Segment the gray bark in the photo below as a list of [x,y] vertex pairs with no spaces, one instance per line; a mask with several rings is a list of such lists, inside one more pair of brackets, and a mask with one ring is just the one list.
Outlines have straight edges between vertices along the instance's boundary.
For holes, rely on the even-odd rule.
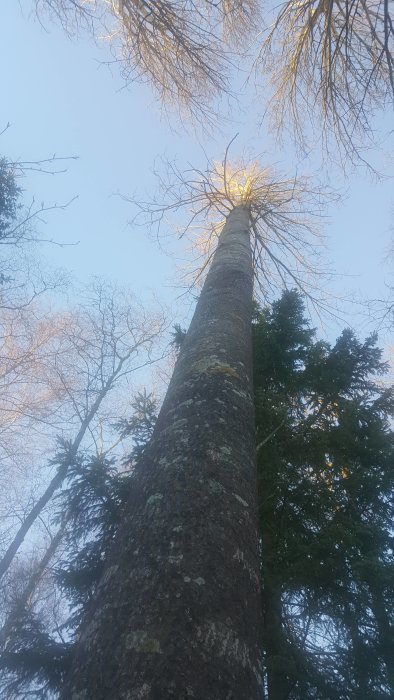
[[263,697],[262,678],[262,622],[257,535],[254,416],[253,412],[251,326],[253,274],[249,235],[249,211],[239,206],[229,215],[180,354],[150,445],[134,477],[126,517],[86,621],[62,696],[63,700],[259,700]]

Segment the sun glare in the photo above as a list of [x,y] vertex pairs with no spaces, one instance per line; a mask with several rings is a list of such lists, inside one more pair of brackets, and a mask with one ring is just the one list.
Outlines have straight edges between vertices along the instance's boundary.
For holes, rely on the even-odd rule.
[[262,190],[267,191],[267,173],[258,163],[254,162],[247,167],[236,163],[232,164],[226,163],[214,163],[214,169],[212,179],[214,185],[218,192],[234,206],[249,205],[261,198]]

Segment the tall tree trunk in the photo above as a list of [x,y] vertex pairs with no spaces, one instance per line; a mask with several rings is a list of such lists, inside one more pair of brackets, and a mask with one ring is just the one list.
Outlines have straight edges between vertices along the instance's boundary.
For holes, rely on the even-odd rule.
[[125,520],[81,635],[62,697],[66,700],[208,700],[256,700],[262,698],[261,632],[262,628],[257,537],[254,416],[253,412],[251,326],[253,274],[249,234],[249,209],[237,206],[228,217],[189,330],[182,347],[152,439],[134,479]]

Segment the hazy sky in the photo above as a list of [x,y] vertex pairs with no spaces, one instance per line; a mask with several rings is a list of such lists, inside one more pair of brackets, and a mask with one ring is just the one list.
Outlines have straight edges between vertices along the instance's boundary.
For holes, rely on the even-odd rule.
[[[79,160],[69,162],[68,172],[55,177],[31,174],[23,183],[27,197],[36,196],[37,201],[64,203],[77,194],[78,198],[66,211],[55,212],[47,217],[47,225],[40,228],[44,236],[65,243],[80,242],[70,247],[48,247],[45,253],[54,265],[67,267],[81,281],[93,275],[107,276],[129,286],[137,293],[145,294],[150,290],[167,302],[175,298],[183,291],[174,286],[177,278],[175,257],[188,257],[182,246],[175,246],[172,256],[163,252],[155,241],[148,238],[143,229],[128,226],[127,222],[133,215],[132,207],[116,196],[116,192],[145,194],[153,191],[156,186],[151,170],[158,155],[162,155],[205,168],[205,158],[200,142],[210,157],[220,159],[226,144],[238,130],[238,144],[261,153],[292,176],[296,158],[274,148],[262,129],[256,130],[258,101],[254,100],[252,109],[243,98],[236,123],[224,123],[215,138],[204,138],[202,134],[185,133],[174,114],[170,125],[168,118],[161,118],[160,109],[150,88],[137,83],[125,90],[115,65],[110,69],[102,63],[111,58],[106,46],[98,47],[87,35],[71,41],[60,28],[47,21],[44,29],[31,12],[33,2],[1,3],[0,14],[1,129],[9,121],[12,126],[1,137],[0,153],[11,159],[33,160],[55,154],[62,156],[79,155]],[[331,185],[347,192],[347,200],[329,210],[330,219],[325,229],[328,239],[327,257],[336,271],[350,276],[336,278],[331,288],[339,294],[352,293],[356,299],[386,295],[385,285],[390,279],[390,264],[384,259],[389,249],[394,213],[394,185],[391,180],[376,184],[362,170],[345,182],[336,170],[331,175]],[[360,319],[352,318],[362,334],[368,331]],[[312,167],[303,162],[296,165],[299,174]],[[192,299],[183,297],[184,308],[190,310]]]

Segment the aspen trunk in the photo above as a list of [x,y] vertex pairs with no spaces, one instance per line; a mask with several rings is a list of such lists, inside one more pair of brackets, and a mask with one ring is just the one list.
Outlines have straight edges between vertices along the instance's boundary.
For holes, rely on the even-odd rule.
[[184,343],[150,444],[134,478],[127,514],[82,634],[62,696],[63,700],[258,700],[263,697],[262,676],[261,612],[257,534],[254,416],[253,412],[251,322],[253,280],[248,208],[236,207],[229,215]]

